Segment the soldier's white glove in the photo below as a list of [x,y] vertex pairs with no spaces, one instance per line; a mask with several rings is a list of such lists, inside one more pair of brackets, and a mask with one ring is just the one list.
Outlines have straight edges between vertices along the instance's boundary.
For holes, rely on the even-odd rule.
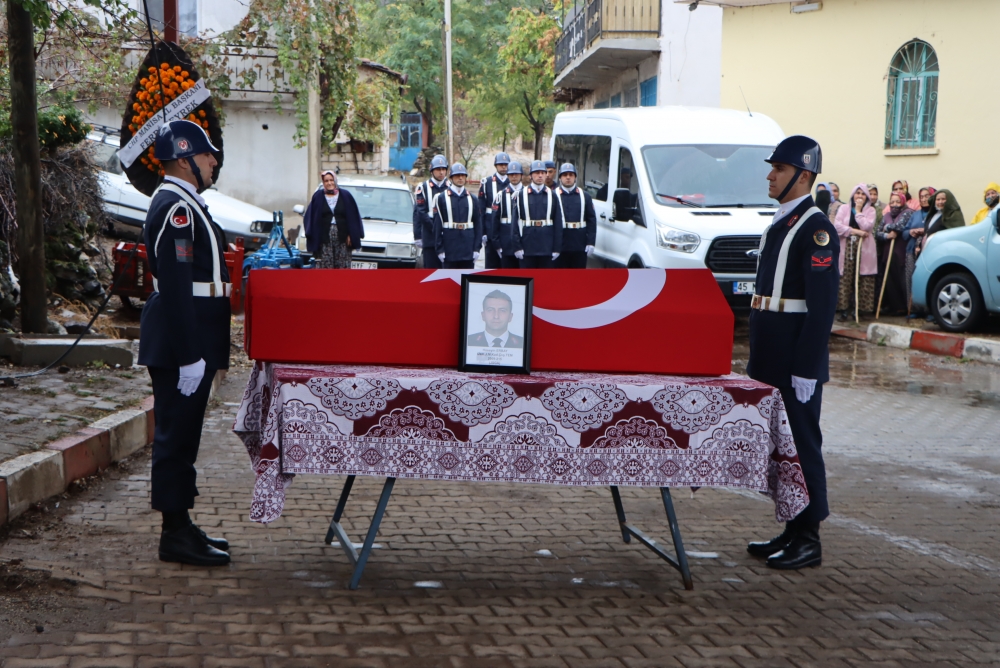
[[594,246],[590,245],[585,246],[585,252],[587,256],[590,256],[594,250]]
[[558,252],[554,252],[553,254],[552,252],[552,259],[555,260],[559,257],[560,254]]
[[206,363],[204,359],[200,359],[196,362],[179,368],[179,379],[177,387],[183,396],[191,396],[198,388],[204,376],[206,367]]
[[485,246],[487,242],[487,235],[484,234],[482,238],[482,244]]
[[422,239],[417,239],[414,241],[414,245],[418,248],[423,248],[423,244]]
[[524,254],[523,250],[517,250],[519,251],[515,251],[515,257],[520,260],[524,259]]
[[502,248],[498,248],[497,250],[498,256],[502,257]]
[[438,259],[443,262],[445,259],[445,253],[442,253],[438,254]]
[[815,391],[817,380],[813,379],[806,379],[792,375],[791,380],[792,386],[795,391],[796,397],[801,403],[808,403]]
[[479,259],[480,253],[478,252],[473,252],[473,259],[474,261]]

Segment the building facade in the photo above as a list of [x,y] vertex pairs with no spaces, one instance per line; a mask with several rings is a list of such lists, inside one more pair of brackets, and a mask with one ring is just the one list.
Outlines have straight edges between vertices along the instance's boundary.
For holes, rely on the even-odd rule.
[[982,205],[983,191],[989,182],[1000,180],[999,169],[989,157],[1000,147],[1000,136],[989,130],[1000,100],[1000,91],[990,84],[989,73],[999,58],[991,48],[993,28],[1000,22],[1000,3],[993,0],[824,0],[820,2],[793,2],[774,0],[702,0],[696,14],[708,4],[723,5],[721,99],[723,107],[744,108],[744,96],[751,109],[772,116],[787,134],[807,134],[819,140],[824,150],[824,171],[820,180],[833,180],[841,186],[842,196],[859,182],[876,183],[885,202],[894,179],[908,180],[913,196],[923,185],[953,190],[968,221]]
[[692,12],[687,5],[678,5],[666,0],[578,0],[568,6],[562,34],[556,45],[556,75],[557,99],[565,103],[568,109],[678,105],[718,107],[720,102],[721,10],[715,7],[702,7]]

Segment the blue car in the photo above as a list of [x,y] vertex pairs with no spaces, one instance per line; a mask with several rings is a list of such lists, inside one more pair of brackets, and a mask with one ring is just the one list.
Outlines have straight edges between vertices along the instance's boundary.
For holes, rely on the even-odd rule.
[[985,220],[975,225],[943,230],[929,237],[917,262],[912,282],[912,298],[914,306],[923,308],[933,315],[942,329],[951,332],[965,332],[977,325],[987,312],[1000,313],[1000,232],[997,227],[997,210],[993,210]]

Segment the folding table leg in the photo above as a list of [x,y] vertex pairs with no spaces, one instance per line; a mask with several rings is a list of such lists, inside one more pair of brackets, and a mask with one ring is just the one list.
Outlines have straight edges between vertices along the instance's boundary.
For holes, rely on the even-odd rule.
[[352,565],[356,565],[358,556],[352,542],[347,535],[340,522],[343,513],[355,479],[354,475],[347,477],[339,500],[325,538],[326,544],[333,545],[333,538],[336,536]]
[[686,589],[690,590],[693,589],[693,582],[676,515],[672,502],[670,491],[668,487],[661,487],[661,493],[666,513],[668,518],[668,522],[674,544],[677,561]]
[[689,590],[694,588],[690,572],[669,490],[664,486],[661,491],[675,548],[676,558],[667,553],[656,541],[634,526],[627,522],[619,491],[616,486],[612,486],[611,491],[624,541],[628,544],[633,536],[638,539],[641,543],[663,559],[681,573],[685,588]]
[[623,540],[626,543],[630,543],[631,537],[625,526],[627,521],[624,511],[619,491],[617,486],[610,486],[611,491],[622,534]]
[[396,479],[392,477],[387,477],[361,551],[358,556],[353,575],[349,587],[352,591],[357,589],[369,556],[393,488]]

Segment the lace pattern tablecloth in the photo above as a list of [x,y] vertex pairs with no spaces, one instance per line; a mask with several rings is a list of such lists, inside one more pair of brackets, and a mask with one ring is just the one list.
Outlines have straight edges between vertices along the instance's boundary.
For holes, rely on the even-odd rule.
[[233,428],[246,445],[257,477],[250,515],[253,521],[270,522],[281,516],[286,489],[295,474],[340,474],[432,480],[493,481],[592,486],[695,487],[731,487],[767,492],[775,502],[777,520],[788,521],[808,505],[808,496],[780,392],[769,386],[738,375],[708,378],[551,372],[520,376],[473,374],[444,369],[300,365],[257,363],[252,372]]

